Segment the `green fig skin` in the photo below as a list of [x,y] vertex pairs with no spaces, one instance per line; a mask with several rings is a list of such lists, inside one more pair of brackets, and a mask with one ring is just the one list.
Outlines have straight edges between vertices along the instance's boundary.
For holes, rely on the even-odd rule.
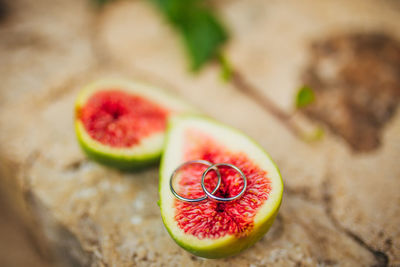
[[100,149],[97,149],[88,145],[83,139],[79,130],[78,131],[78,126],[75,126],[78,142],[80,146],[87,156],[91,159],[103,165],[120,170],[126,172],[132,172],[141,171],[146,168],[157,165],[159,163],[161,156],[161,152],[159,153],[151,154],[140,157],[125,157],[122,155],[113,155],[105,152]]

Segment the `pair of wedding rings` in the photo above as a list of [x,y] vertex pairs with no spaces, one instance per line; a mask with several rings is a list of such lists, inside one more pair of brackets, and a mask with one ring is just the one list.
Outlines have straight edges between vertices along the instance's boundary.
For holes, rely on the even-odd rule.
[[[173,172],[170,178],[170,187],[171,191],[176,198],[182,201],[193,203],[203,201],[208,198],[218,202],[229,202],[235,200],[239,198],[243,195],[246,190],[247,186],[247,179],[245,175],[240,168],[232,164],[228,163],[218,163],[214,164],[208,161],[204,160],[192,160],[183,163],[176,168]],[[180,170],[182,168],[186,166],[193,164],[199,164],[204,165],[209,167],[203,172],[201,179],[201,187],[205,194],[203,197],[196,198],[192,199],[183,197],[176,192],[173,186],[173,181],[176,176]],[[243,189],[236,195],[232,197],[225,198],[214,195],[218,190],[221,184],[221,175],[218,168],[223,166],[230,167],[240,174],[243,180]],[[211,191],[213,192],[208,191],[204,183],[206,175],[212,170],[215,171],[217,175],[218,179],[217,186]]]

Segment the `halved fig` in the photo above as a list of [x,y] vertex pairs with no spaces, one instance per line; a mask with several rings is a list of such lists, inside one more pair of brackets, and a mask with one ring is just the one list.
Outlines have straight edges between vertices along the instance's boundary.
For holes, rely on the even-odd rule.
[[75,104],[75,128],[79,143],[88,156],[101,163],[125,170],[134,170],[158,161],[162,152],[168,116],[191,109],[187,104],[161,90],[147,85],[120,79],[109,79],[95,82],[88,85],[80,92]]
[[[170,121],[164,153],[161,161],[159,189],[161,214],[164,224],[172,238],[182,247],[195,255],[208,258],[219,258],[233,255],[252,245],[266,233],[276,217],[281,202],[283,190],[283,183],[278,169],[269,156],[262,148],[248,137],[234,129],[200,116],[181,115],[173,117]],[[189,160],[203,160],[213,163],[229,163],[238,167],[247,176],[247,185],[245,193],[239,199],[229,202],[217,202],[209,198],[196,203],[191,203],[176,199],[170,189],[170,176],[179,165]],[[208,167],[200,164],[191,164],[181,169],[173,179],[173,187],[180,196],[192,199],[203,197],[204,193],[200,184],[202,173]],[[214,195],[226,198],[236,196],[243,188],[244,181],[237,171],[229,167],[218,167],[221,177],[221,185]],[[211,192],[215,188],[217,183],[216,172],[212,171],[206,176],[205,183],[206,189]]]

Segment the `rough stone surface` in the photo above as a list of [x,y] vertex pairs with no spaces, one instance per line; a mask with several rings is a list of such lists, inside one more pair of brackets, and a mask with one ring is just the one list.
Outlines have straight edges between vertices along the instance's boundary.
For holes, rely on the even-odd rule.
[[[261,266],[269,264],[284,266],[356,266],[399,266],[400,260],[400,116],[398,111],[382,130],[381,147],[370,153],[354,154],[344,141],[327,131],[323,140],[310,144],[295,138],[277,121],[249,98],[220,80],[216,66],[210,66],[196,76],[190,74],[178,38],[157,15],[152,7],[143,1],[115,1],[97,14],[84,0],[50,0],[40,1],[18,0],[8,4],[8,13],[0,25],[0,79],[2,83],[0,91],[0,176],[5,195],[15,198],[23,216],[35,222],[37,235],[42,236],[51,244],[43,249],[54,250],[58,263],[73,266]],[[280,168],[286,186],[281,210],[270,232],[256,245],[237,256],[218,260],[208,260],[192,256],[174,243],[163,226],[157,203],[158,168],[134,174],[121,173],[89,161],[78,147],[73,130],[73,103],[77,93],[84,84],[96,78],[120,75],[148,81],[170,89],[215,118],[242,130],[255,139],[269,152]],[[233,34],[227,51],[234,64],[244,76],[284,109],[291,109],[296,88],[300,85],[300,72],[308,59],[308,46],[315,38],[345,31],[385,31],[394,38],[400,39],[400,6],[394,1],[323,1],[243,1],[229,0],[215,4]]]

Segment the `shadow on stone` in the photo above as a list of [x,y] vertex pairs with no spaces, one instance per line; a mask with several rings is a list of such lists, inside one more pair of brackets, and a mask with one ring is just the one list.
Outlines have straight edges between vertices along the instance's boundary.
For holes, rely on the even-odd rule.
[[303,74],[303,83],[309,86],[315,91],[316,101],[302,110],[307,116],[326,125],[333,133],[342,137],[355,152],[371,151],[380,147],[382,129],[394,114],[400,102],[400,42],[388,35],[381,33],[347,33],[315,41],[311,47],[311,59]]

